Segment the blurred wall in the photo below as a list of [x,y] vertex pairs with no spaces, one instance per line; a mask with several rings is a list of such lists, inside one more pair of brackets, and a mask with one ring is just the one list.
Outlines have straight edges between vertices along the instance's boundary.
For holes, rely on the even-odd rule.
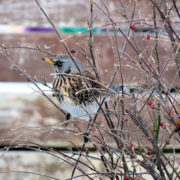
[[[45,27],[51,28],[50,24],[41,12],[35,2],[30,0],[0,0],[0,26],[1,24],[0,44],[7,47],[14,46],[21,46],[40,47],[42,50],[49,51],[53,54],[58,54],[66,51],[64,49],[60,44],[57,35],[49,31],[39,30],[35,29],[30,31],[28,27]],[[70,50],[75,50],[75,56],[79,58],[83,63],[87,64],[85,58],[83,57],[81,48],[83,48],[89,56],[88,40],[90,35],[76,33],[77,27],[88,27],[88,22],[90,18],[90,5],[89,1],[80,0],[54,1],[42,0],[40,3],[52,21],[61,32],[65,26],[70,29],[62,31],[62,38],[68,39],[65,42]],[[103,82],[108,83],[114,70],[114,66],[118,61],[114,35],[112,32],[101,32],[94,35],[94,52],[101,78]],[[44,75],[49,82],[53,79],[50,75],[53,71],[52,67],[40,60],[46,54],[27,49],[15,48],[7,50],[11,58],[21,67],[26,70],[29,74],[37,77],[42,80]],[[167,62],[168,63],[163,74],[165,83],[169,86],[178,86],[179,84],[176,67],[174,63],[171,45],[165,36],[161,36],[158,43],[159,47],[159,56],[162,69]],[[122,71],[125,83],[145,82],[144,76],[142,77],[143,72],[139,70],[137,61],[138,57],[131,47],[128,44],[125,54],[126,54],[122,59],[123,66]],[[125,15],[129,17],[132,15],[133,1],[123,1],[124,9],[120,1],[115,0],[107,1],[106,5],[112,18],[117,22],[122,22],[118,24],[126,33],[128,26]],[[153,38],[153,33],[150,40],[145,39],[148,32],[143,33],[136,33],[136,40],[144,58],[156,68],[154,60],[155,58],[155,52],[154,50],[155,42]],[[0,73],[1,71],[0,81],[27,81],[24,77],[9,69],[9,62],[0,56]],[[139,0],[136,4],[135,14],[134,19],[147,19],[152,17],[152,6],[147,0]],[[110,20],[94,5],[94,26],[97,27],[104,25],[111,24]],[[122,50],[125,40],[121,34],[119,33],[117,38],[119,51]],[[136,22],[136,27],[140,30],[149,28],[153,22],[148,20],[148,26]],[[118,76],[115,83],[122,83]],[[106,26],[108,31],[112,30],[112,26]],[[99,6],[105,9],[99,1],[96,1]],[[72,34],[72,30],[76,28],[75,33]],[[171,18],[176,19],[175,15]],[[131,39],[132,43],[136,43]],[[158,26],[162,25],[160,22]]]

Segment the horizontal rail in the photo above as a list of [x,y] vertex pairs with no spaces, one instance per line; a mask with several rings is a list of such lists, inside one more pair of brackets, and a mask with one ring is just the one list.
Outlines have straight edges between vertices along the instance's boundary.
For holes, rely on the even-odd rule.
[[[44,27],[30,26],[12,25],[7,25],[1,24],[0,27],[0,34],[14,34],[39,33],[55,33],[52,27]],[[87,34],[89,33],[89,29],[88,27],[84,27],[78,26],[76,27],[57,27],[57,30],[62,34],[71,34],[82,33]],[[99,27],[95,27],[92,29],[92,33],[95,34],[101,34],[114,33],[114,29],[113,28]],[[147,33],[154,34],[155,30],[156,32],[157,30],[150,28],[145,28],[143,29],[137,28],[133,31],[136,33]],[[168,35],[167,34],[165,30],[161,30],[160,34]],[[127,33],[128,31],[127,27],[126,29],[122,29],[123,33]],[[178,29],[174,31],[178,34],[180,33],[180,29],[179,31]],[[118,31],[120,30],[116,30],[117,34],[122,34]]]
[[[76,147],[60,146],[49,146],[47,145],[43,147],[39,146],[21,145],[23,146],[15,145],[10,145],[6,144],[8,145],[0,145],[0,149],[3,150],[1,149],[5,150],[8,149],[8,151],[31,151],[29,152],[34,151],[52,151],[52,149],[56,151],[66,152],[69,151],[76,152],[82,150],[82,147],[78,146],[80,147]],[[180,148],[177,148],[170,147],[163,149],[163,153],[175,153],[179,154],[180,152]],[[99,150],[93,147],[87,147],[87,148],[83,150],[83,151],[87,151],[85,150],[87,149],[91,152],[94,152]],[[141,149],[135,147],[134,150],[137,152],[141,152],[141,153],[145,152],[145,150],[141,148]],[[117,152],[119,151],[113,148],[112,149],[113,152]]]
[[[0,82],[0,94],[6,93],[17,94],[28,94],[36,92],[36,89],[38,92],[38,89],[30,82]],[[148,87],[143,87],[143,85],[140,89],[136,88],[136,85],[132,85],[125,84],[124,86],[120,85],[117,85],[113,86],[113,89],[117,92],[121,92],[122,90],[122,89],[127,93],[131,94],[132,93],[143,93],[147,91]],[[43,90],[48,94],[52,94],[52,93],[51,89],[41,83],[37,83],[39,87]],[[169,89],[169,92],[173,94],[174,93],[178,93],[180,92],[180,88],[178,87],[173,87]],[[50,87],[52,87],[52,83],[48,83],[46,84]],[[164,91],[160,92],[163,94],[164,94]],[[154,93],[157,93],[155,90]]]

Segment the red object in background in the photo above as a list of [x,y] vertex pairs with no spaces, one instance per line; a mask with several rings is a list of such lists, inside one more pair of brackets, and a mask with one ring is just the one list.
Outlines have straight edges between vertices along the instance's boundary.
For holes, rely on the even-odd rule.
[[147,154],[148,155],[150,156],[151,154],[152,153],[148,151]]
[[172,110],[171,112],[171,116],[174,116],[174,112]]
[[160,126],[164,129],[168,128],[167,127],[166,123],[160,122]]
[[165,128],[166,130],[167,126],[164,122],[163,127],[164,130]]
[[163,127],[163,122],[160,122],[160,126]]
[[77,51],[74,50],[69,51],[73,54]]
[[136,177],[135,180],[141,180],[140,177]]
[[149,100],[147,103],[147,105],[151,106],[153,104],[152,101]]
[[127,119],[126,117],[125,122],[128,122],[128,118]]
[[130,144],[130,148],[131,148],[135,145],[131,142],[133,141],[131,139],[129,146]]
[[127,176],[123,179],[125,180],[129,180],[129,177]]
[[150,35],[148,33],[146,37],[148,41],[149,39],[150,41]]
[[136,28],[136,25],[135,24],[130,27],[132,31],[133,29],[133,32]]
[[97,157],[100,157],[100,153],[98,151],[97,153]]

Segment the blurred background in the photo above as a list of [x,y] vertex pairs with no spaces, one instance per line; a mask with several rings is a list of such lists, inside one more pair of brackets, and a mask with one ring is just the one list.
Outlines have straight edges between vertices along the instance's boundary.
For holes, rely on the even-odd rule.
[[[1,146],[3,147],[19,139],[39,143],[47,146],[58,147],[71,147],[71,144],[63,137],[68,136],[77,146],[81,145],[82,141],[81,137],[70,132],[65,132],[57,127],[59,123],[63,123],[65,119],[61,113],[50,103],[42,96],[38,93],[36,88],[23,76],[19,73],[11,69],[9,61],[0,55],[0,128]],[[11,57],[13,61],[27,73],[41,81],[45,80],[51,84],[53,77],[53,68],[48,64],[41,61],[41,57],[47,57],[47,54],[36,50],[40,49],[55,55],[66,52],[60,43],[57,36],[49,23],[40,10],[35,1],[31,0],[0,0],[0,48]],[[42,7],[57,28],[69,49],[74,51],[74,56],[78,58],[92,71],[84,58],[82,49],[90,56],[88,43],[89,37],[88,27],[90,20],[90,5],[89,1],[79,0],[40,0]],[[93,30],[94,53],[101,79],[104,84],[108,85],[114,71],[115,66],[118,61],[113,30],[110,20],[96,7],[94,7],[94,22],[93,27],[98,27]],[[57,171],[53,172],[54,166],[51,164],[58,164],[54,161],[46,159],[44,164],[40,163],[44,157],[42,154],[35,158],[34,154],[29,154],[27,159],[27,153],[22,153],[15,155],[9,152],[0,159],[0,171],[18,170],[17,165],[23,169],[25,167],[33,172],[33,166],[35,171],[41,172],[41,170],[58,176],[63,172]],[[168,40],[167,35],[162,33],[160,37],[162,41],[159,41],[159,54],[162,68],[169,59],[169,63],[163,76],[164,83],[170,88],[179,87],[179,79],[176,66],[172,58],[172,53],[171,44]],[[139,22],[135,23],[137,29],[129,35],[136,38],[136,42],[144,57],[155,66],[153,59],[154,53],[154,42],[153,38],[154,34],[151,28],[153,21],[147,21],[147,26]],[[105,2],[114,21],[119,22],[118,24],[126,35],[130,25],[126,18],[132,16],[133,1],[121,0],[123,1],[113,0]],[[136,86],[138,83],[145,84],[145,78],[139,70],[134,65],[133,59],[137,56],[128,44],[122,61],[123,65],[122,71],[124,78],[124,82],[131,86]],[[152,18],[152,5],[146,0],[137,0],[134,19],[145,19]],[[31,175],[26,175],[26,178],[22,175],[10,173],[8,179],[36,179]],[[121,33],[117,33],[117,37],[119,49],[123,49],[125,40]],[[52,92],[44,86],[39,86],[52,98]],[[121,84],[121,79],[117,77],[114,84]],[[88,124],[80,121],[79,125],[83,128]],[[0,175],[0,179],[7,179],[7,174]],[[171,20],[177,20],[176,15],[174,14]],[[146,39],[148,33],[151,37],[150,41]],[[159,22],[158,26],[162,27],[163,23]],[[175,29],[179,32],[179,24]],[[180,1],[177,4],[180,9]],[[56,102],[56,98],[52,99]],[[97,3],[102,4],[98,1]]]

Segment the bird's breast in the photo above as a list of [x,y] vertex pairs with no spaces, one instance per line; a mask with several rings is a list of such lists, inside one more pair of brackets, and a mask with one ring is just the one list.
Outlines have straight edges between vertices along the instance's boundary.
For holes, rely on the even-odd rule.
[[[88,89],[87,84],[87,82],[85,83],[84,79],[76,75],[59,75],[61,76],[56,76],[53,83],[53,88],[55,92],[56,96],[60,102],[65,101],[66,97],[67,97],[75,104],[82,104],[86,106],[86,105],[91,103],[96,100],[95,99],[96,97],[97,99],[100,95],[98,91],[93,89]],[[89,87],[96,87],[96,85],[94,84],[89,84]]]

